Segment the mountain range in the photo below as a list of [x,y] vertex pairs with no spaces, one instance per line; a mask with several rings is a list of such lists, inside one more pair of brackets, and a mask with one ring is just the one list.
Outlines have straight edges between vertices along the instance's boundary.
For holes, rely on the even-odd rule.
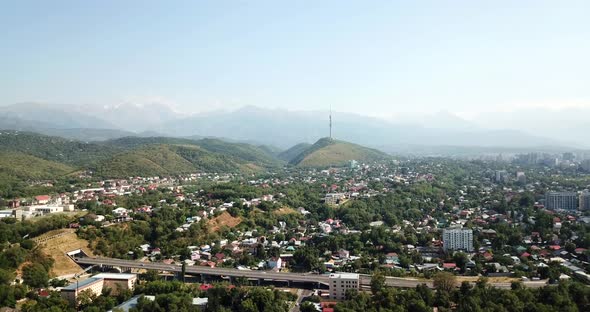
[[[163,104],[153,103],[142,105],[130,103],[105,107],[66,105],[53,105],[37,103],[19,103],[0,107],[0,129],[8,129],[29,131],[83,141],[99,141],[131,136],[146,137],[173,137],[197,139],[211,137],[233,142],[242,142],[270,146],[283,150],[303,142],[311,144],[328,134],[328,111],[293,111],[278,109],[269,109],[247,106],[234,111],[219,111],[196,114],[182,114]],[[427,147],[446,146],[488,148],[494,147],[542,149],[554,147],[586,146],[579,143],[581,139],[565,136],[549,137],[548,131],[537,131],[529,126],[530,131],[483,128],[480,123],[470,122],[445,111],[423,115],[420,119],[410,118],[383,119],[347,113],[334,112],[332,132],[337,139],[376,148],[386,152],[394,153],[423,150]],[[585,125],[578,123],[580,132]]]

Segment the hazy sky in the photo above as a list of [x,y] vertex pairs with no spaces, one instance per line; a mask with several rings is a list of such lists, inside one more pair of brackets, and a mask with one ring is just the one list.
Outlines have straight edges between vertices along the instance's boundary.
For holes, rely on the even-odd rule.
[[111,105],[127,101],[168,103],[181,110],[200,111],[249,105],[295,109],[326,109],[331,102],[336,110],[383,116],[404,112],[420,112],[444,110],[466,114],[526,107],[590,106],[590,1],[248,1],[39,1],[3,1],[0,5],[0,105],[26,101],[58,103]]

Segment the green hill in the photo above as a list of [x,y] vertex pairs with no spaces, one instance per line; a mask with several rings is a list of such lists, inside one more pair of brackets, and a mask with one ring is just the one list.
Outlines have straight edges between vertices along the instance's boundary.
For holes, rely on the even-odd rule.
[[177,154],[169,146],[163,145],[156,145],[152,146],[148,146],[115,155],[111,158],[101,162],[96,166],[95,171],[98,176],[110,177],[147,176],[151,176],[186,173],[194,172],[196,170],[191,163]]
[[233,157],[257,164],[266,166],[279,165],[279,160],[274,155],[268,152],[268,150],[250,144],[242,143],[231,143],[216,139],[202,139],[195,142],[197,145],[209,151]]
[[8,176],[22,180],[39,180],[50,179],[66,175],[74,171],[75,169],[67,165],[42,159],[34,156],[28,155],[18,152],[0,152],[0,176],[4,177]]
[[[4,172],[7,176],[14,177],[10,181],[50,178],[77,170],[91,169],[100,177],[116,177],[170,175],[198,172],[251,172],[281,165],[283,163],[266,149],[243,143],[230,143],[215,139],[204,139],[198,140],[163,137],[128,137],[96,143],[87,143],[28,132],[12,131],[0,131],[0,150],[5,153],[12,153],[5,160]],[[25,155],[21,158],[32,163],[31,167],[26,166],[26,162],[17,163],[18,157],[13,155]]]
[[388,159],[388,155],[380,151],[355,144],[347,142],[335,140],[328,138],[322,138],[299,154],[290,161],[291,164],[302,167],[317,167],[319,168],[333,166],[341,166],[345,165],[351,160],[355,160],[363,162],[368,162]]
[[125,150],[129,150],[148,145],[175,144],[175,145],[186,144],[193,145],[197,142],[192,139],[177,138],[169,137],[143,137],[129,136],[100,142],[101,145],[111,147],[117,148]]
[[296,158],[298,156],[311,147],[312,145],[308,143],[300,143],[278,154],[278,158],[288,162],[290,162]]
[[230,157],[263,166],[275,166],[281,163],[269,149],[245,143],[236,143],[228,142],[218,139],[206,138],[197,140],[184,138],[160,137],[126,137],[113,140],[106,141],[101,144],[111,147],[128,150],[150,145],[159,145],[163,144],[170,145],[195,146],[199,147],[207,151]]
[[117,148],[110,146],[103,146],[98,144],[81,142],[57,137],[41,135],[36,133],[7,130],[2,130],[0,133],[0,150],[5,151],[19,152],[25,154],[48,160],[66,164],[73,166],[85,166],[92,163],[109,158],[112,154],[118,152]]
[[101,162],[94,168],[97,176],[115,178],[134,176],[141,176],[174,175],[186,173],[192,173],[200,171],[205,172],[248,172],[260,170],[261,167],[245,159],[234,157],[228,155],[209,151],[197,145],[178,145],[157,144],[144,146],[115,155],[111,158]]

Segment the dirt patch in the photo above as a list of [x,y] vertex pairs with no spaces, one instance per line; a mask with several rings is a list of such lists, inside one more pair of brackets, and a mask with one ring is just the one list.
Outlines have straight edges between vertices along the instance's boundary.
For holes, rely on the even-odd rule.
[[283,207],[273,212],[274,213],[277,215],[282,215],[293,214],[298,213],[295,210],[289,207]]
[[69,258],[65,253],[78,249],[82,249],[88,256],[94,256],[92,252],[88,247],[88,241],[78,238],[74,229],[68,229],[64,230],[50,231],[42,236],[49,238],[38,244],[43,252],[53,258],[55,262],[50,273],[53,276],[61,276],[83,272],[79,265]]
[[[487,277],[488,283],[510,283],[512,282],[519,281],[521,280],[517,278],[507,277]],[[474,283],[478,281],[480,277],[474,276],[457,276],[457,281],[459,284],[464,281],[472,282]]]
[[241,223],[242,219],[239,217],[233,217],[227,212],[223,212],[222,214],[208,221],[208,225],[210,230],[210,232],[215,232],[219,230],[222,226],[226,226],[231,228],[236,226]]

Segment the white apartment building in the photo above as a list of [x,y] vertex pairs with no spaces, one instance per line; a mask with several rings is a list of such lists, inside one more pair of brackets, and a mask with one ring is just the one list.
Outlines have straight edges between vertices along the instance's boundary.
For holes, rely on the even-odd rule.
[[577,192],[548,192],[545,196],[545,208],[550,209],[577,210],[578,208],[579,200]]
[[359,289],[359,274],[353,273],[337,273],[335,274],[330,274],[329,290],[331,299],[345,300],[346,291],[350,289]]
[[459,228],[454,228],[452,229],[447,229],[443,230],[443,247],[445,252],[461,250],[469,252],[473,252],[473,232],[471,229]]

